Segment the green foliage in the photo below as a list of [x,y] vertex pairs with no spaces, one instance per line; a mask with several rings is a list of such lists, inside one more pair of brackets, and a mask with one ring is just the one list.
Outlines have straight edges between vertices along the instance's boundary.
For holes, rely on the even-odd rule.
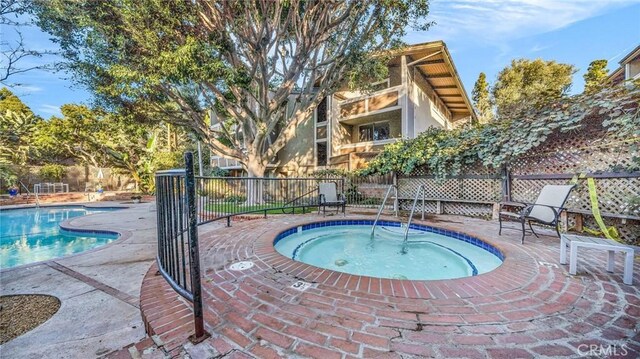
[[0,113],[6,113],[6,111],[10,111],[14,113],[29,115],[31,116],[35,116],[31,109],[25,104],[7,88],[5,87],[0,89]]
[[[187,127],[215,151],[238,159],[253,171],[261,172],[293,136],[296,126],[307,118],[323,97],[340,86],[366,84],[365,78],[379,78],[387,75],[383,57],[372,56],[398,47],[408,27],[424,30],[431,24],[425,20],[429,10],[428,0],[265,1],[256,2],[241,0],[216,1],[194,0],[133,0],[109,1],[27,0],[28,7],[42,29],[52,35],[60,45],[68,69],[91,90],[105,107],[122,109],[153,122],[167,121]],[[243,131],[242,142],[224,130],[210,131],[207,111],[212,108]],[[292,95],[297,101],[290,101],[293,111],[285,111]],[[276,137],[270,146],[265,146],[269,137]]]
[[37,127],[42,121],[40,118],[35,116],[29,112],[16,112],[7,108],[3,113],[0,113],[0,163],[7,165],[10,164],[24,166],[35,161],[39,152],[39,148],[34,145],[34,134]]
[[65,175],[66,174],[66,170],[64,166],[57,164],[46,164],[39,169],[39,174],[44,180],[56,182],[60,182]]
[[217,167],[213,167],[210,172],[210,176],[217,177],[227,177],[231,174],[230,173],[228,170],[215,166]]
[[478,122],[482,124],[490,122],[493,118],[492,107],[489,90],[489,85],[486,80],[486,76],[484,72],[481,72],[474,86],[472,93],[472,97],[475,110],[478,118]]
[[497,80],[493,87],[492,95],[496,106],[498,120],[518,117],[532,108],[539,109],[556,101],[567,94],[571,86],[572,76],[576,71],[573,65],[558,63],[554,61],[520,59],[511,61],[511,65],[502,70],[498,75]]
[[593,93],[598,91],[607,84],[608,76],[608,68],[607,70],[608,61],[605,59],[601,59],[599,60],[595,60],[590,63],[586,73],[583,76],[585,82],[584,93]]
[[533,109],[518,117],[503,120],[476,127],[456,129],[451,131],[436,129],[430,129],[414,139],[400,141],[387,145],[383,151],[369,163],[363,174],[388,173],[393,171],[409,174],[418,167],[426,166],[430,172],[440,178],[458,174],[464,165],[478,163],[495,169],[499,169],[513,159],[528,154],[547,140],[550,135],[556,132],[565,133],[581,130],[584,120],[596,115],[603,120],[602,124],[612,137],[629,142],[632,146],[640,143],[640,86],[628,89],[623,86],[604,89],[597,93],[588,95],[584,94],[560,100],[541,109]]

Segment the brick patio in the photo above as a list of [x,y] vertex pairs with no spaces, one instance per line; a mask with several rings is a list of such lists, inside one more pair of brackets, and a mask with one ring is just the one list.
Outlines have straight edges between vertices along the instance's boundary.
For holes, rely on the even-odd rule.
[[[455,216],[430,217],[425,224],[474,235],[499,248],[506,256],[504,263],[494,271],[474,277],[437,281],[390,280],[343,274],[310,266],[285,258],[273,249],[273,239],[280,231],[300,224],[321,220],[339,220],[343,217],[319,217],[313,214],[234,222],[231,228],[201,228],[200,242],[204,292],[206,329],[212,337],[194,348],[186,339],[193,331],[191,306],[173,291],[153,266],[146,275],[141,292],[141,310],[149,334],[158,335],[164,350],[172,355],[203,353],[213,356],[272,358],[296,356],[322,358],[377,357],[516,358],[585,356],[590,344],[613,345],[619,356],[640,357],[640,262],[635,262],[634,285],[623,285],[621,256],[617,258],[615,273],[605,272],[606,253],[586,250],[579,255],[578,276],[569,276],[567,266],[559,264],[559,239],[550,236],[528,237],[524,245],[520,245],[518,231],[507,231],[499,238],[496,222]],[[227,270],[228,264],[247,259],[256,262],[254,268],[240,272]],[[292,289],[291,285],[298,280],[314,283],[313,287],[303,292]],[[372,218],[350,213],[347,219]]]

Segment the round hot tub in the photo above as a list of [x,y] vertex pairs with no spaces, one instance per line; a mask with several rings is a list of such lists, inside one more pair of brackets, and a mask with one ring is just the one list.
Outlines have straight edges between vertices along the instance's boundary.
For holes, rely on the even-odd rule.
[[502,252],[493,246],[477,238],[465,234],[418,224],[411,225],[405,242],[405,227],[399,222],[379,220],[372,237],[373,220],[338,220],[313,223],[291,228],[280,233],[274,240],[274,248],[281,254],[294,260],[318,267],[351,274],[393,279],[426,280],[448,279],[474,276],[491,271],[501,265],[504,258]]

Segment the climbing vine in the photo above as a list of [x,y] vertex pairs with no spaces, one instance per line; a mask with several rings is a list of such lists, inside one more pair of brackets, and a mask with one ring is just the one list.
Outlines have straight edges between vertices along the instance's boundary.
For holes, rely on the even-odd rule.
[[[629,142],[633,146],[637,146],[640,141],[640,81],[623,85],[603,89],[595,94],[583,94],[563,99],[543,109],[533,110],[518,118],[503,120],[473,127],[468,127],[452,130],[430,129],[413,139],[402,140],[388,145],[361,173],[363,175],[388,173],[393,171],[408,174],[419,167],[426,166],[430,173],[440,178],[459,174],[464,165],[478,163],[491,168],[497,169],[519,156],[529,154],[542,144],[554,133],[567,133],[583,129],[588,119],[595,116],[601,119],[603,128],[614,138]],[[640,159],[636,158],[634,162],[640,169]]]

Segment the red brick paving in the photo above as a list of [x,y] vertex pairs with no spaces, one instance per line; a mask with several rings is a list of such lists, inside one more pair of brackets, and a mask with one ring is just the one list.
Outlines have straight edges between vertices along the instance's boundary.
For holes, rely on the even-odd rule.
[[[307,215],[236,223],[230,228],[219,228],[200,236],[206,327],[211,336],[206,342],[221,355],[271,358],[295,356],[324,358],[417,356],[426,357],[510,358],[580,356],[580,343],[626,345],[627,357],[640,357],[638,314],[640,310],[640,265],[636,261],[634,286],[623,285],[621,278],[621,262],[619,258],[614,275],[605,271],[606,254],[586,251],[579,254],[579,276],[568,276],[568,267],[558,263],[559,249],[558,239],[553,237],[529,238],[522,246],[516,232],[498,237],[496,223],[456,216],[440,216],[426,222],[431,225],[472,234],[500,248],[506,256],[504,263],[494,271],[474,277],[440,281],[415,281],[379,279],[345,274],[315,268],[283,257],[272,248],[273,237],[284,229],[324,218]],[[157,334],[164,342],[166,351],[178,356],[193,328],[183,315],[190,305],[170,288],[153,265],[144,280],[141,295],[141,308],[149,334]],[[247,259],[254,261],[254,268],[241,272],[227,271],[228,264]],[[303,293],[289,287],[297,280],[311,281],[315,285]],[[341,219],[327,216],[326,220]]]

